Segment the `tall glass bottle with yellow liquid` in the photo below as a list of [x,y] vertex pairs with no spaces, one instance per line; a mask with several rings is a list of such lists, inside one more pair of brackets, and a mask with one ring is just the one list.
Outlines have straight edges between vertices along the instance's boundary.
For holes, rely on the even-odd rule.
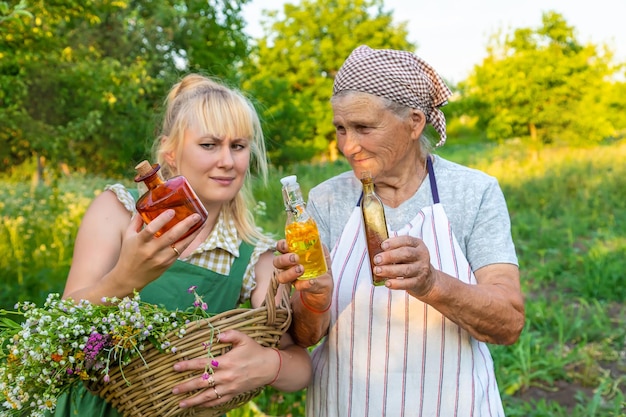
[[327,271],[327,266],[323,251],[320,237],[316,222],[306,211],[306,204],[304,200],[300,186],[297,181],[297,176],[291,175],[281,179],[283,199],[287,215],[287,219],[285,229],[285,236],[290,252],[295,253],[299,256],[299,260],[304,268],[304,272],[300,279],[311,279],[323,274]]
[[383,251],[381,246],[382,242],[389,237],[383,203],[375,193],[373,180],[370,172],[364,172],[361,179],[363,190],[363,195],[361,203],[361,207],[370,263],[372,270],[372,283],[376,286],[383,286],[386,279],[378,276],[374,272],[374,264],[373,260],[375,256]]
[[154,235],[158,237],[170,229],[179,222],[193,213],[197,213],[201,216],[201,220],[195,224],[180,239],[187,237],[203,225],[208,216],[207,210],[201,203],[184,176],[176,176],[164,181],[158,174],[160,164],[150,164],[146,159],[135,167],[137,174],[133,181],[138,182],[144,182],[148,189],[136,202],[136,208],[146,224],[150,222],[165,210],[174,209],[174,217]]

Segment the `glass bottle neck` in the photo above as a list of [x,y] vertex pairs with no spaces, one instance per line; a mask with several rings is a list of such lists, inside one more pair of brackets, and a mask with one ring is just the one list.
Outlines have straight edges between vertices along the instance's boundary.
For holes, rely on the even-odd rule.
[[143,180],[148,189],[152,189],[164,183],[164,182],[156,172],[152,175],[151,175]]
[[282,188],[284,204],[286,208],[295,208],[299,206],[306,206],[302,194],[301,189],[297,186],[290,186]]
[[374,184],[370,181],[368,182],[363,182],[363,190],[365,194],[373,194],[374,192]]

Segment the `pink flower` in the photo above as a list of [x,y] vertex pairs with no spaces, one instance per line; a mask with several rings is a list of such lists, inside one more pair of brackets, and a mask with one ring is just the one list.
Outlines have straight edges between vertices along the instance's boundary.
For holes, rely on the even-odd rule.
[[202,379],[204,380],[208,380],[209,378],[210,377],[208,372],[204,372],[202,375]]
[[219,362],[216,360],[214,358],[211,362],[211,366],[215,367],[216,369],[219,366]]
[[85,354],[85,357],[88,362],[91,362],[95,361],[98,355],[102,350],[111,346],[111,335],[103,335],[99,333],[94,331],[90,335],[87,341],[83,350]]
[[194,285],[190,287],[189,287],[187,291],[187,292],[191,294],[192,293],[198,288],[196,287],[198,286]]

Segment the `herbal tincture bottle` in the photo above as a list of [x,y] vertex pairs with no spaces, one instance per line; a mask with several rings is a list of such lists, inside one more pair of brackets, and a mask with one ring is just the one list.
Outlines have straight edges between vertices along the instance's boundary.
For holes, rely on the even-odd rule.
[[197,222],[181,239],[185,238],[202,226],[208,215],[206,208],[201,204],[197,196],[187,181],[185,177],[181,176],[172,177],[164,182],[158,174],[161,165],[157,164],[151,165],[148,161],[144,160],[135,167],[137,174],[133,181],[138,182],[144,182],[149,190],[136,201],[136,209],[147,225],[166,209],[173,209],[175,213],[174,217],[161,229],[154,235],[158,237],[170,229],[183,219],[194,213],[198,213],[201,217],[201,221]]
[[375,194],[373,180],[370,172],[364,172],[361,179],[363,190],[363,195],[361,205],[364,226],[366,235],[369,258],[372,271],[372,281],[373,285],[378,286],[384,285],[385,279],[374,275],[374,256],[383,251],[381,247],[382,242],[388,238],[388,233],[383,204],[379,197]]
[[306,205],[296,176],[292,175],[281,179],[283,198],[287,215],[287,219],[285,229],[285,236],[290,252],[295,253],[299,256],[299,260],[304,268],[304,274],[298,279],[311,279],[323,274],[327,271],[327,266],[323,251],[318,229],[315,220],[306,212]]

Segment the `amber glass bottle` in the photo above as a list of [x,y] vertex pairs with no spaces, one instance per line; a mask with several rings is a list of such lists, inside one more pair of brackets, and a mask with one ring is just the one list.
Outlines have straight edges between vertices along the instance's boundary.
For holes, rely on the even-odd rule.
[[187,181],[185,177],[181,176],[172,177],[166,181],[162,180],[158,174],[160,167],[159,163],[151,165],[148,161],[143,161],[135,167],[137,174],[134,182],[144,182],[149,190],[136,201],[136,208],[146,224],[150,222],[165,210],[173,209],[175,213],[174,217],[161,229],[154,235],[158,237],[170,229],[180,221],[192,214],[197,213],[201,216],[201,221],[197,222],[181,239],[185,238],[202,226],[206,220],[208,214],[206,209],[200,202],[197,196]]
[[375,275],[373,270],[374,266],[373,258],[382,251],[381,243],[389,237],[387,227],[383,204],[379,197],[375,194],[373,180],[370,172],[364,172],[361,179],[363,190],[363,195],[361,203],[361,208],[363,216],[363,221],[366,235],[369,258],[372,271],[372,281],[373,285],[378,286],[384,285],[385,279]]
[[300,262],[304,268],[304,272],[300,279],[311,279],[323,274],[327,271],[327,266],[323,251],[318,229],[315,220],[306,212],[306,205],[296,176],[292,175],[281,179],[283,198],[287,215],[287,219],[285,229],[285,236],[290,252],[296,253],[299,257]]

